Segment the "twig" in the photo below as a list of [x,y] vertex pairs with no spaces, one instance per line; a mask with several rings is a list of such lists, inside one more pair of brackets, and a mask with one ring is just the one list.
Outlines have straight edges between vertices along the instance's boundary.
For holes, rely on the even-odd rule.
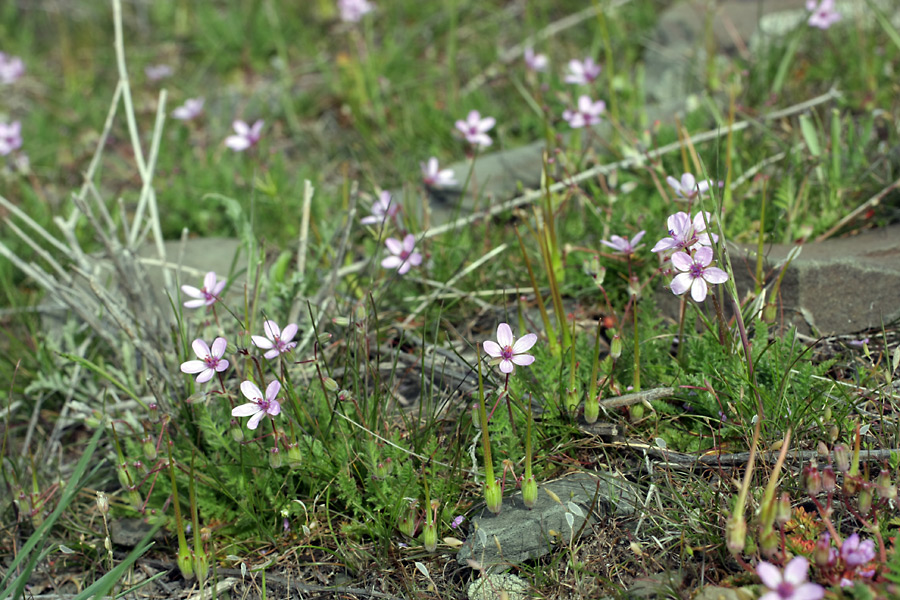
[[878,205],[885,195],[900,185],[900,179],[897,179],[891,184],[866,201],[843,218],[836,224],[828,230],[816,238],[815,242],[821,242],[828,238],[841,228],[854,219],[860,214],[869,209]]
[[645,401],[657,400],[675,395],[678,388],[670,387],[664,388],[657,388],[611,398],[605,400],[600,402],[600,406],[604,408],[613,408],[632,405]]
[[305,180],[304,182],[301,224],[299,235],[297,258],[297,270],[302,280],[305,276],[306,258],[308,247],[308,240],[311,204],[312,198],[314,193],[314,189],[309,180]]

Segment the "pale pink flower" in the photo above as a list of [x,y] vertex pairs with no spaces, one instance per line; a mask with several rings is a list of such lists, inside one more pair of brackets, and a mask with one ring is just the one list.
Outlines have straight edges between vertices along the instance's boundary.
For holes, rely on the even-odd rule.
[[264,323],[265,337],[255,335],[251,337],[252,343],[259,348],[263,350],[267,350],[263,356],[267,359],[275,359],[278,355],[291,351],[298,343],[292,341],[298,330],[297,324],[292,323],[286,326],[283,331],[279,327],[276,322],[267,319]]
[[160,64],[158,65],[152,65],[145,67],[145,73],[148,79],[152,81],[157,81],[171,76],[174,72],[171,66],[164,64]]
[[379,195],[379,199],[373,203],[371,210],[372,214],[361,219],[360,223],[366,225],[381,225],[389,218],[394,218],[400,210],[399,204],[393,203],[391,193],[387,191],[382,191]]
[[490,364],[499,364],[500,371],[506,374],[514,373],[515,365],[526,366],[534,363],[535,357],[525,353],[533,347],[537,340],[537,335],[532,333],[527,334],[516,341],[510,327],[507,323],[500,323],[497,330],[497,343],[490,339],[483,343],[484,350],[493,359]]
[[675,276],[670,286],[672,292],[676,295],[681,295],[690,290],[692,298],[697,302],[703,302],[707,294],[707,284],[721,284],[728,280],[728,274],[721,269],[709,266],[713,258],[713,252],[710,247],[702,246],[692,256],[684,252],[677,252],[672,255],[672,265],[677,269],[682,272]]
[[633,254],[644,245],[638,245],[638,244],[646,232],[642,230],[635,235],[630,241],[618,235],[612,235],[610,241],[604,240],[600,243],[612,248],[617,252],[627,255]]
[[763,561],[757,565],[757,574],[768,591],[761,596],[759,600],[821,600],[824,596],[825,590],[822,586],[807,581],[807,576],[809,564],[807,559],[801,556],[797,556],[787,563],[783,570],[770,563]]
[[840,551],[840,555],[848,567],[856,567],[865,564],[874,560],[876,556],[875,549],[875,544],[873,540],[860,541],[859,535],[856,532],[843,541]]
[[229,361],[223,358],[227,345],[225,338],[217,337],[210,348],[202,339],[195,339],[192,343],[192,348],[199,360],[192,360],[182,363],[180,368],[183,373],[190,374],[197,373],[196,383],[204,383],[210,380],[216,372],[221,372],[229,368]]
[[814,0],[807,0],[806,7],[812,13],[807,21],[810,26],[825,30],[841,20],[842,16],[834,7],[834,0],[821,0],[821,3]]
[[371,13],[374,9],[374,5],[367,0],[338,0],[337,4],[341,20],[345,22],[359,22],[365,14]]
[[233,127],[236,133],[235,135],[228,136],[225,141],[225,145],[233,150],[240,152],[252,147],[258,143],[261,137],[261,130],[265,122],[260,119],[255,122],[252,127],[242,120],[234,120]]
[[454,173],[452,169],[440,169],[439,163],[436,157],[430,157],[426,163],[420,163],[423,176],[423,181],[426,186],[433,187],[441,187],[458,185]]
[[389,238],[385,241],[386,247],[392,255],[382,259],[381,266],[386,269],[398,269],[398,274],[403,275],[409,271],[412,266],[419,266],[422,262],[422,254],[413,251],[415,246],[415,237],[411,234],[407,234],[404,238],[402,242],[393,237]]
[[601,73],[602,67],[594,62],[592,58],[588,57],[583,62],[576,59],[570,60],[568,64],[568,72],[564,79],[565,83],[584,85],[592,83]]
[[183,105],[173,110],[172,115],[173,118],[178,120],[187,121],[192,120],[202,114],[205,100],[201,97],[187,99]]
[[563,119],[567,121],[572,128],[581,128],[599,123],[601,120],[600,115],[605,112],[605,102],[601,100],[594,102],[588,95],[581,95],[578,100],[577,110],[566,109],[563,113]]
[[675,192],[677,196],[690,200],[707,192],[710,188],[710,181],[706,180],[698,182],[691,173],[684,173],[680,181],[671,176],[667,176],[666,180],[668,184]]
[[718,239],[718,235],[706,233],[706,222],[711,220],[710,212],[699,212],[692,221],[689,214],[684,212],[677,212],[667,218],[669,236],[658,241],[651,251],[655,253],[673,250],[684,250],[696,244],[708,246]]
[[195,299],[183,303],[186,308],[195,308],[203,306],[210,306],[220,299],[219,295],[225,287],[227,280],[217,281],[216,273],[211,271],[205,275],[203,286],[201,289],[188,285],[182,285],[181,288],[185,294]]
[[255,430],[262,419],[268,414],[273,417],[281,413],[281,403],[276,398],[282,386],[277,380],[273,380],[266,388],[265,398],[256,385],[250,381],[243,381],[240,387],[242,393],[250,402],[235,407],[232,411],[232,417],[251,417],[247,424],[249,429]]
[[20,57],[13,56],[0,52],[0,84],[12,84],[22,76],[25,71],[24,63]]
[[18,120],[11,123],[0,122],[0,156],[6,156],[22,147],[21,124]]
[[455,122],[456,129],[460,131],[468,142],[474,146],[483,147],[489,147],[492,143],[492,138],[486,134],[496,125],[496,120],[492,117],[488,117],[482,118],[480,114],[477,110],[473,110],[468,113],[466,121],[458,120]]
[[548,66],[548,57],[544,54],[536,54],[531,46],[524,49],[524,60],[527,68],[532,71],[537,72],[542,72],[547,70]]

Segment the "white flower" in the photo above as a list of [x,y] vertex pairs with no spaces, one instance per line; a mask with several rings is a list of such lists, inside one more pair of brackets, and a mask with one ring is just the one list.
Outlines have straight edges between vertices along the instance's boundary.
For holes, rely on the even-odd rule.
[[281,413],[281,404],[276,398],[282,385],[274,379],[266,388],[265,399],[258,387],[250,381],[243,381],[240,387],[242,393],[250,402],[235,407],[232,411],[232,417],[251,417],[247,424],[249,429],[255,430],[262,419],[268,414],[273,417]]
[[263,355],[267,359],[275,359],[278,355],[291,351],[298,343],[292,341],[298,330],[297,324],[292,323],[286,326],[283,331],[279,327],[276,322],[267,319],[264,323],[265,337],[255,335],[251,337],[252,343],[259,348],[268,351]]
[[195,98],[187,99],[183,105],[173,110],[172,115],[174,119],[186,121],[194,119],[203,112],[204,98],[200,97],[201,98]]
[[240,152],[245,150],[257,144],[261,137],[261,130],[264,124],[264,120],[257,120],[252,127],[242,120],[234,120],[233,127],[236,133],[235,135],[228,136],[225,141],[225,145],[233,150]]
[[425,185],[431,187],[441,187],[458,185],[454,173],[451,169],[440,169],[437,158],[432,157],[425,163],[420,163],[421,168]]
[[492,141],[491,137],[487,135],[487,131],[491,130],[497,122],[493,117],[481,118],[480,114],[477,110],[473,110],[468,113],[466,120],[457,120],[455,124],[456,129],[460,131],[468,142],[474,146],[483,147],[487,147],[491,145]]

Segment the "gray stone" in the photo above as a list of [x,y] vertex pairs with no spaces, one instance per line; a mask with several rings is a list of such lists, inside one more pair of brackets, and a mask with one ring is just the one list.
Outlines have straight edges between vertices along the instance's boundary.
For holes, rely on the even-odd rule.
[[[533,509],[525,508],[520,491],[504,498],[501,512],[496,516],[483,507],[471,518],[472,528],[469,536],[457,555],[458,562],[464,566],[470,558],[489,572],[500,572],[512,565],[547,554],[555,544],[568,544],[573,536],[592,531],[591,526],[598,516],[623,517],[635,513],[636,490],[634,485],[625,480],[607,473],[579,472],[549,482],[538,484],[538,499]],[[557,495],[559,502],[547,492]],[[598,502],[593,505],[595,496]]]
[[529,593],[528,583],[514,574],[503,574],[486,574],[482,577],[471,582],[467,589],[467,595],[470,600],[500,600],[505,597],[509,600],[523,600],[530,597],[537,597]]

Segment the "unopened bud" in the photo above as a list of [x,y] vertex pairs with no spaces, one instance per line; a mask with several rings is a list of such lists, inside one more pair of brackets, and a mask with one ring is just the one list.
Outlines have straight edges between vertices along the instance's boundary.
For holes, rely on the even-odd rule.
[[524,481],[522,488],[522,498],[523,502],[527,508],[532,509],[537,501],[538,490],[534,476],[533,475]]
[[773,303],[770,302],[765,304],[762,315],[763,321],[770,324],[775,322],[777,315],[777,306]]
[[148,436],[142,439],[142,449],[144,457],[150,462],[154,462],[157,457],[157,451],[152,436]]
[[834,448],[833,452],[834,456],[834,464],[838,472],[845,473],[849,470],[850,464],[850,453],[846,446],[842,444],[838,444]]
[[472,408],[472,423],[475,429],[480,431],[481,427],[480,412],[480,406],[477,401]]
[[204,542],[208,542],[211,538],[211,529],[205,526],[200,528],[200,539]]
[[414,537],[417,526],[417,508],[418,502],[417,500],[405,498],[409,503],[406,509],[402,509],[398,518],[398,528],[400,532],[409,537]]
[[423,530],[423,546],[427,552],[435,552],[437,545],[437,532],[435,522],[426,523]]
[[587,398],[585,402],[584,411],[584,418],[587,423],[591,424],[595,423],[599,416],[599,393],[598,396],[594,398]]
[[287,448],[287,456],[288,466],[293,469],[296,469],[300,467],[302,463],[302,456],[301,452],[297,443],[290,443]]
[[499,484],[499,481],[495,479],[493,482],[485,481],[484,490],[484,495],[487,507],[490,512],[497,514],[501,511],[502,505],[502,490]]
[[803,471],[803,474],[805,482],[805,488],[807,492],[812,498],[822,492],[822,478],[815,464],[806,467]]
[[244,441],[244,434],[239,422],[235,419],[231,419],[230,433],[232,438],[236,443],[240,443]]
[[824,568],[832,565],[836,559],[836,552],[832,549],[830,541],[830,534],[826,532],[819,537],[816,543],[813,556],[815,564],[821,568]]
[[792,513],[791,500],[787,492],[783,492],[777,502],[776,507],[775,523],[776,523],[780,526],[785,524],[790,520]]
[[579,401],[579,394],[577,388],[567,389],[566,400],[566,407],[569,412],[573,412],[577,408]]
[[741,553],[745,545],[747,527],[743,515],[731,516],[728,519],[726,526],[726,545],[729,551],[733,555],[737,555]]
[[876,480],[876,491],[879,498],[894,500],[897,496],[897,490],[896,486],[892,484],[891,475],[889,471],[883,468]]
[[831,407],[829,406],[824,409],[823,414],[823,421],[827,423],[831,421],[832,417],[833,416]]
[[154,424],[160,423],[160,413],[159,408],[157,404],[153,402],[148,404],[149,417],[149,421]]
[[179,550],[176,561],[182,575],[186,579],[192,579],[194,575],[192,556],[186,544],[179,544]]
[[874,493],[873,492],[873,487],[871,483],[865,482],[860,488],[859,493],[858,510],[863,517],[867,516],[871,510]]
[[817,445],[817,453],[819,457],[823,459],[828,457],[829,453],[828,449],[826,445],[823,441],[819,441]]
[[385,461],[377,463],[375,467],[374,472],[372,476],[374,480],[382,480],[386,478],[391,473],[392,469],[392,460],[389,456]]
[[832,493],[836,490],[836,475],[830,464],[826,465],[822,471],[822,485],[825,492]]
[[317,342],[320,344],[324,344],[330,341],[332,337],[332,334],[328,333],[322,333],[317,336]]
[[106,494],[98,491],[96,501],[99,512],[104,515],[108,514],[110,506],[108,498]]
[[610,349],[609,356],[616,360],[621,356],[623,349],[623,342],[621,337],[619,334],[615,334],[612,339],[610,345]]
[[351,322],[349,318],[343,317],[334,317],[331,322],[337,326],[344,327],[348,326]]
[[271,468],[276,469],[280,468],[283,463],[283,458],[279,449],[277,445],[270,449],[269,458],[269,463]]
[[644,417],[645,411],[643,404],[635,404],[630,407],[629,411],[631,420],[634,421],[638,421]]
[[829,439],[832,444],[839,438],[840,430],[836,424],[832,424],[829,430]]
[[336,392],[340,389],[339,386],[335,380],[327,376],[322,378],[325,389],[331,392]]
[[760,536],[759,544],[759,548],[763,555],[770,558],[776,555],[780,550],[780,536],[772,529],[770,529]]

